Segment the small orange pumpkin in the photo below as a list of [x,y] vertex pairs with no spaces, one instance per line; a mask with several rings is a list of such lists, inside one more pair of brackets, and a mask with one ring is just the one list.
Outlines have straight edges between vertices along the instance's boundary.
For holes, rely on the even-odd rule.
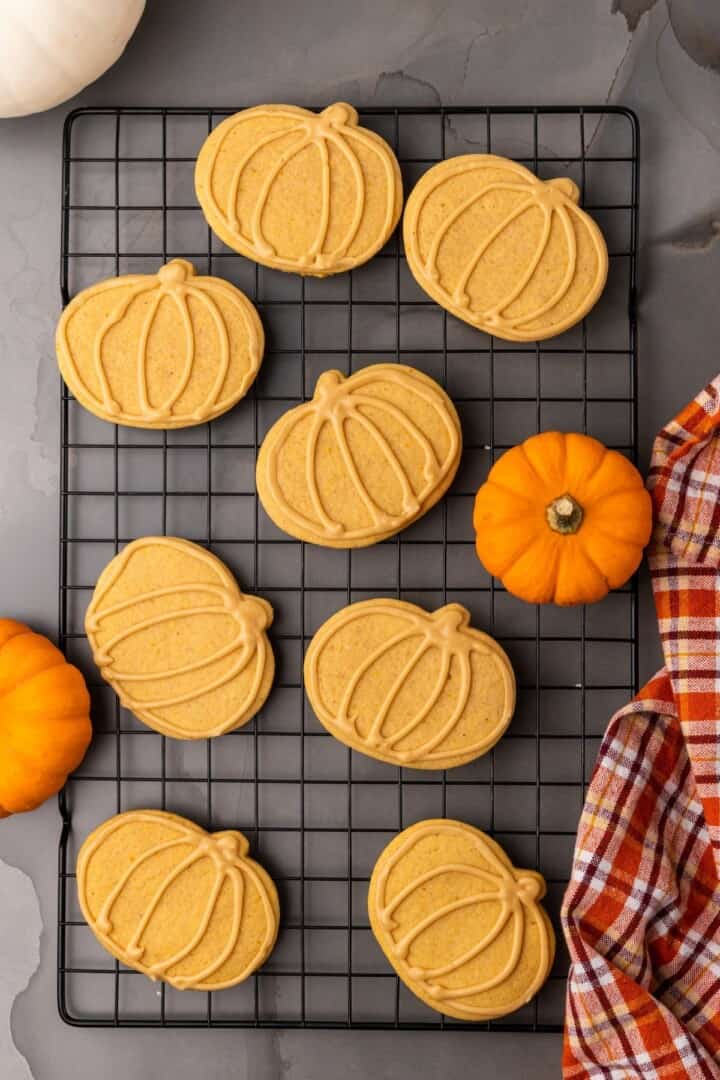
[[478,556],[488,571],[500,579],[508,591],[531,603],[581,604],[594,602],[626,583],[638,567],[652,528],[652,505],[639,471],[620,453],[610,450],[597,440],[583,434],[547,432],[532,437],[507,452],[496,462],[477,494],[473,518]]
[[68,776],[81,762],[91,739],[90,698],[83,676],[48,639],[15,620],[0,619],[0,791],[0,818],[34,809],[61,789]]

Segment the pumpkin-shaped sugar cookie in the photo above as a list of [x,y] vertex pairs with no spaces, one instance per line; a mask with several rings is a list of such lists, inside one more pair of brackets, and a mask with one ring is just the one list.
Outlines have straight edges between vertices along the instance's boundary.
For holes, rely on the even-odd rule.
[[442,161],[422,176],[407,201],[403,225],[405,250],[411,271],[422,289],[455,316],[494,336],[513,341],[539,340],[558,335],[582,319],[599,299],[607,277],[608,259],[604,238],[594,220],[578,206],[579,190],[567,177],[544,182],[519,163],[495,155],[473,154]]
[[443,769],[466,763],[490,749],[506,730],[515,708],[515,679],[507,655],[491,637],[469,626],[469,613],[459,604],[449,604],[431,614],[412,604],[394,599],[379,598],[353,604],[340,610],[322,625],[310,642],[305,661],[305,688],[314,712],[331,734],[356,750],[392,764],[425,769]]
[[399,219],[402,205],[402,183],[398,163],[389,145],[377,134],[360,126],[357,111],[348,104],[336,103],[319,114],[295,106],[265,105],[247,109],[226,119],[207,138],[198,157],[195,175],[196,194],[210,226],[229,247],[268,267],[322,277],[366,263],[387,242]]
[[545,894],[545,882],[539,873],[515,868],[502,849],[481,831],[459,821],[436,819],[419,822],[395,836],[379,857],[370,880],[368,906],[372,930],[391,964],[407,987],[431,1008],[461,1020],[478,1022],[507,1015],[528,1002],[540,989],[552,969],[555,945],[551,922],[539,902]]
[[639,472],[624,456],[583,433],[544,432],[507,451],[491,468],[487,481],[478,490],[474,510],[477,554],[488,572],[500,578],[507,590],[530,603],[585,604],[601,600],[609,590],[623,586],[637,569],[652,530],[652,503]]
[[131,542],[102,570],[84,621],[88,639],[101,674],[114,687],[123,705],[149,726],[166,735],[185,740],[219,736],[245,723],[260,709],[269,692],[274,674],[274,657],[266,632],[274,617],[270,604],[262,598],[244,595],[223,563],[200,546],[178,538],[148,537]]
[[257,490],[266,512],[281,529],[302,540],[329,547],[342,548],[370,545],[394,534],[425,513],[447,490],[458,467],[461,450],[461,427],[453,404],[437,383],[419,371],[401,365],[377,363],[347,378],[337,371],[324,372],[318,380],[312,400],[285,413],[272,427],[262,443],[257,464]]
[[265,962],[273,947],[278,933],[279,906],[276,888],[265,870],[248,856],[248,841],[237,831],[210,833],[180,816],[155,810],[134,810],[112,817],[91,833],[80,849],[77,864],[78,899],[85,919],[101,944],[121,962],[155,980],[161,979],[179,990],[220,990],[240,983]]
[[156,274],[135,274],[107,279],[80,292],[63,311],[56,333],[56,349],[61,373],[78,402],[101,419],[131,427],[169,429],[192,426],[213,419],[231,408],[245,395],[256,376],[263,357],[264,332],[255,308],[240,290],[220,278],[196,275],[194,266],[179,258],[161,267]]

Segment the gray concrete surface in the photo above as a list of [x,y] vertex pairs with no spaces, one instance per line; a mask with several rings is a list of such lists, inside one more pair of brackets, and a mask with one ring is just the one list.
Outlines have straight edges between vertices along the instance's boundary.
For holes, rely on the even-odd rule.
[[[644,461],[655,429],[719,369],[716,345],[720,328],[720,16],[713,0],[320,0],[268,0],[254,4],[230,0],[153,0],[121,62],[72,104],[247,104],[269,99],[321,105],[340,97],[361,104],[622,103],[637,109],[642,127],[642,181],[640,335],[640,435]],[[60,1023],[55,1007],[56,808],[52,802],[38,812],[0,824],[0,925],[23,922],[25,933],[0,934],[0,1074],[8,1080],[28,1075],[4,1032],[12,997],[22,988],[35,963],[34,904],[27,880],[10,866],[28,873],[37,891],[43,923],[39,969],[12,1009],[12,1033],[36,1080],[184,1077],[320,1080],[339,1076],[393,1079],[450,1075],[551,1077],[559,1074],[560,1037],[531,1035],[257,1032],[120,1032],[67,1029]],[[59,309],[58,266],[60,130],[68,105],[41,116],[0,123],[0,353],[4,380],[0,403],[0,609],[53,634],[56,620],[57,376],[51,339]],[[657,667],[659,654],[649,591],[643,588],[641,636],[643,676]]]

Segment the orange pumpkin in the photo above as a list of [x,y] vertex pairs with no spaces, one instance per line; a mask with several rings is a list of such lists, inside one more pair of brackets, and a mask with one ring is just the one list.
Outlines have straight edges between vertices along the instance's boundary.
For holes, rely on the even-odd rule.
[[0,817],[34,809],[61,789],[69,774],[80,764],[91,739],[90,698],[83,676],[48,639],[15,620],[0,619],[0,799]]
[[508,451],[491,469],[487,482],[478,490],[474,512],[477,554],[488,571],[500,579],[508,591],[529,602],[570,605],[594,602],[626,583],[638,567],[652,528],[652,506],[639,471],[621,454],[607,448],[597,440],[583,434],[548,432],[534,436]]

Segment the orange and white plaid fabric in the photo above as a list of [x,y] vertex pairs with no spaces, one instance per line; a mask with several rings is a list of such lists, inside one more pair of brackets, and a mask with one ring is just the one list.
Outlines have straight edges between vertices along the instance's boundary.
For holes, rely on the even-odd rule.
[[563,926],[570,953],[563,1069],[565,1078],[720,1080],[720,375],[656,438],[648,483],[653,496],[656,524],[648,555],[666,666],[631,703],[613,717],[602,743],[579,826],[572,876],[563,904]]

